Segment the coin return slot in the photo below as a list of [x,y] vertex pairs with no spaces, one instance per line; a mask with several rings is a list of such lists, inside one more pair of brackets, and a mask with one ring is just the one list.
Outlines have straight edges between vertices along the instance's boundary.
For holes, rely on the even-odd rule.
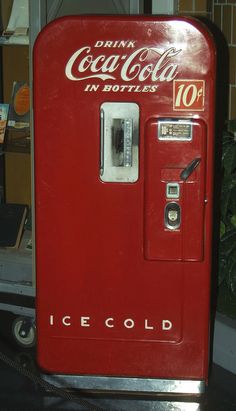
[[165,208],[165,215],[164,220],[165,218],[165,224],[166,228],[173,230],[178,229],[180,226],[180,221],[181,217],[180,213],[181,213],[179,204],[175,203],[168,203]]

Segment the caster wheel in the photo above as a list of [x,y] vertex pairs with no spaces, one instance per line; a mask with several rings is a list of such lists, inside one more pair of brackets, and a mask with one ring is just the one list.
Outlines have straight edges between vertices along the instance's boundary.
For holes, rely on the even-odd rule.
[[23,317],[19,317],[14,320],[12,327],[12,333],[14,338],[18,345],[19,345],[24,348],[30,348],[34,346],[35,345],[36,337],[36,331],[35,326],[32,320],[28,318]]

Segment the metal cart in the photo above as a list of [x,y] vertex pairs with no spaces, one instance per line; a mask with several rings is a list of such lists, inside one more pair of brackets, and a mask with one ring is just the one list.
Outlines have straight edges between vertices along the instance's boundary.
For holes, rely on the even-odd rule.
[[32,347],[35,343],[36,334],[34,321],[35,319],[35,287],[34,280],[32,277],[32,252],[28,247],[30,239],[31,233],[29,230],[25,230],[21,242],[19,249],[0,248],[0,310],[9,312],[14,314],[14,319],[12,323],[12,335],[17,344],[25,348]]

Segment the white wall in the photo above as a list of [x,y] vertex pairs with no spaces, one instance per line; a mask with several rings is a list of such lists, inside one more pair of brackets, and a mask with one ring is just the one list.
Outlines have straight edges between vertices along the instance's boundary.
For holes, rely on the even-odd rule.
[[178,1],[176,0],[153,0],[152,3],[152,14],[176,14],[178,11]]

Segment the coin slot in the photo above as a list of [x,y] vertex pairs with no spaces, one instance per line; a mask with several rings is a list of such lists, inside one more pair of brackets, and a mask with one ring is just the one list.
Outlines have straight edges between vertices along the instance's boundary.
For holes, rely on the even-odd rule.
[[165,224],[166,228],[173,230],[177,229],[180,227],[181,213],[179,204],[172,202],[170,203],[168,203],[165,208],[165,218],[164,216]]

